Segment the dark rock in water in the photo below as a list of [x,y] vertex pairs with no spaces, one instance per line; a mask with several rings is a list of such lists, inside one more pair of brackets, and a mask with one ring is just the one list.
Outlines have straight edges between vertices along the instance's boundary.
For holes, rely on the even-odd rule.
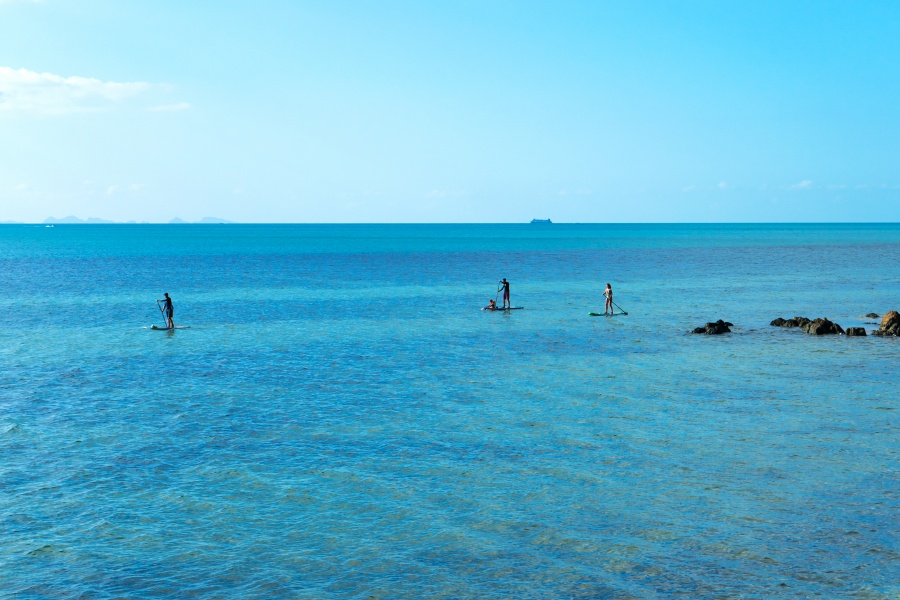
[[865,328],[861,327],[848,327],[845,331],[846,336],[867,336]]
[[839,325],[830,321],[826,318],[818,318],[809,322],[802,326],[803,331],[811,335],[843,334],[844,332],[843,328]]
[[900,313],[892,310],[885,314],[882,318],[880,329],[884,330],[888,330],[896,328],[900,325]]
[[732,331],[728,328],[734,325],[730,322],[726,322],[720,319],[716,322],[709,322],[704,326],[695,328],[692,333],[697,334],[716,335],[725,333],[729,333]]
[[802,327],[810,323],[810,319],[804,317],[796,316],[790,319],[777,318],[770,323],[771,326],[776,326],[789,328]]
[[845,330],[839,325],[832,322],[826,318],[820,318],[813,320],[800,316],[796,316],[790,319],[777,318],[770,323],[770,325],[788,328],[800,328],[805,332],[814,335],[843,334]]
[[880,318],[880,315],[875,313],[869,313],[864,316],[867,318],[877,319]]
[[882,318],[880,329],[872,332],[873,335],[882,336],[900,336],[900,314],[896,311],[888,311]]

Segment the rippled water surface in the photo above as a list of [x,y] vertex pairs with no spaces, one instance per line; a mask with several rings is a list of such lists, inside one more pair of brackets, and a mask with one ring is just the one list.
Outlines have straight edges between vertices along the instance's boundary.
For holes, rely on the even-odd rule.
[[[776,316],[828,317],[846,327],[868,323],[863,314],[900,308],[900,225],[663,226],[555,225],[320,226],[0,226],[0,341],[0,598],[421,598],[706,598],[747,597],[897,598],[900,594],[897,371],[900,339],[816,337],[767,325]],[[513,302],[526,308],[509,314],[481,312],[501,276],[511,279]],[[627,316],[589,318],[608,280]],[[171,293],[179,332],[149,331],[162,322],[155,300]],[[720,317],[736,324],[729,336],[691,336],[686,331]]]

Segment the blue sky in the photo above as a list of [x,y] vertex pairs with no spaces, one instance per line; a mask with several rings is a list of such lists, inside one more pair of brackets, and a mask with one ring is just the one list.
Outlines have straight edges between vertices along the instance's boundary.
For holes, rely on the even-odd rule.
[[900,221],[900,3],[896,2],[471,2],[291,2],[75,0],[0,0],[0,220],[39,221],[49,216],[157,221],[214,216],[241,222],[521,222],[537,217],[569,222]]

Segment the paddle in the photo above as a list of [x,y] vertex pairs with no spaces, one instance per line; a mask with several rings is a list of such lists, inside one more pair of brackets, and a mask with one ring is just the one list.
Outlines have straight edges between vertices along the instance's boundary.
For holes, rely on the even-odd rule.
[[610,302],[614,305],[614,306],[620,310],[623,315],[627,315],[629,314],[625,311],[618,305],[613,301]]
[[164,323],[164,327],[168,328],[168,321],[158,299],[157,301],[157,305],[160,312],[163,318]]

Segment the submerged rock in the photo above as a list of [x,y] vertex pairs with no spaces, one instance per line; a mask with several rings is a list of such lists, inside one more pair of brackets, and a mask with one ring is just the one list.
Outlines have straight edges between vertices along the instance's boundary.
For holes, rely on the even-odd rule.
[[843,328],[839,325],[830,321],[826,318],[818,318],[802,326],[803,331],[811,335],[843,334],[844,332]]
[[865,328],[861,327],[848,327],[845,331],[846,336],[867,336]]
[[864,316],[867,318],[877,319],[880,318],[880,315],[876,313],[869,313]]
[[796,316],[790,319],[777,318],[770,323],[771,326],[776,326],[790,328],[803,327],[811,322],[810,319],[800,316]]
[[880,329],[872,332],[873,335],[882,336],[900,336],[900,313],[892,310],[885,314],[882,318]]
[[704,326],[695,328],[691,333],[697,334],[716,335],[725,333],[729,333],[732,331],[728,328],[734,325],[730,322],[726,322],[720,319],[716,322],[709,322]]

